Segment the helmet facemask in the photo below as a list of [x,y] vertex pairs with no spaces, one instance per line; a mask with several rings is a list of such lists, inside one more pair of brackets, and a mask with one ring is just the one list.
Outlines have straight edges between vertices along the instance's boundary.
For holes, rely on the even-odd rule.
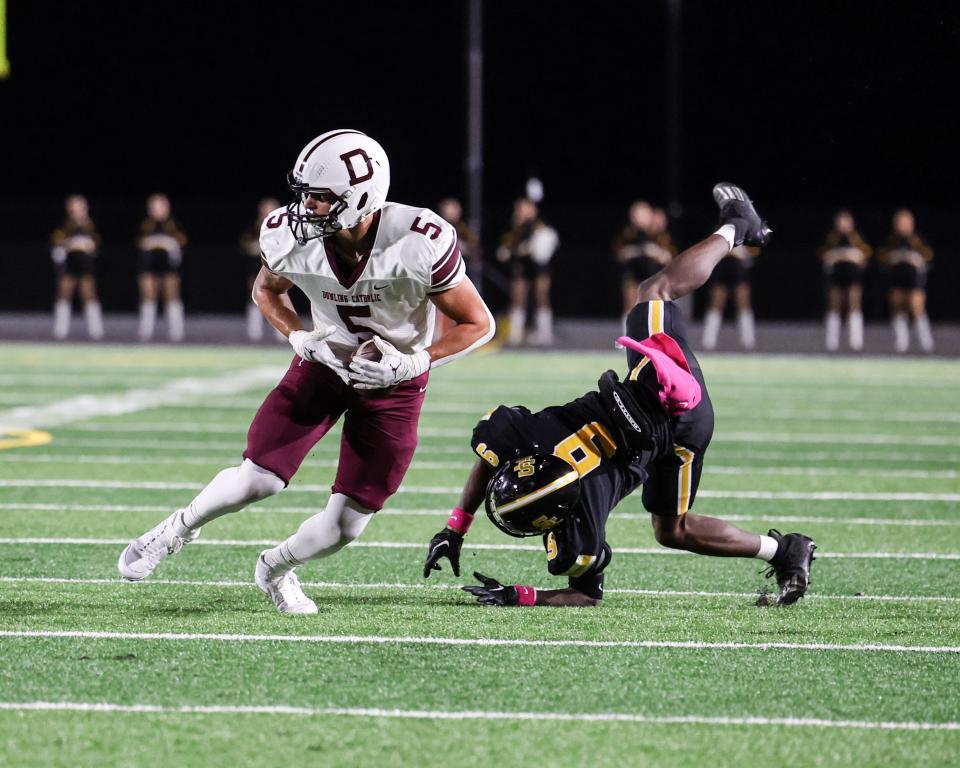
[[[291,171],[287,178],[288,186],[295,196],[287,206],[288,224],[298,243],[303,246],[307,241],[332,235],[344,228],[340,218],[349,206],[348,199],[353,190],[347,189],[342,196],[327,188],[315,187],[299,180]],[[306,207],[307,198],[311,196],[319,197],[321,195],[334,198],[329,210],[323,214],[317,214]]]

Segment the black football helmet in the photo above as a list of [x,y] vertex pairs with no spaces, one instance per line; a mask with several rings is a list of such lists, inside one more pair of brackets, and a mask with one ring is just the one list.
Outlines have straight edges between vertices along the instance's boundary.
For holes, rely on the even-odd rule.
[[485,502],[486,513],[495,526],[510,536],[519,537],[541,535],[561,525],[578,501],[580,493],[580,480],[578,472],[569,463],[552,454],[532,454],[511,460],[499,469],[487,486]]

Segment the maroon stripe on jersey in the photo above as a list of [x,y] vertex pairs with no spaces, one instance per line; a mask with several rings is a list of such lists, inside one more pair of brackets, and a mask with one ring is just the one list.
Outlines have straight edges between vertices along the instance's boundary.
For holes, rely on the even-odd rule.
[[447,281],[455,272],[461,260],[459,249],[455,248],[449,259],[439,268],[432,273],[431,282],[431,287],[437,287]]
[[451,244],[441,257],[432,265],[432,272],[436,272],[449,258],[457,245],[457,237],[455,232]]
[[434,282],[431,287],[431,292],[435,292],[439,290],[444,290],[453,280],[459,272],[462,260],[457,253],[458,258],[454,262],[449,274],[444,280]]
[[317,142],[309,149],[298,169],[298,173],[302,171],[308,159],[317,148],[327,141],[341,135],[352,134],[364,135],[361,132],[353,130],[345,130],[343,131],[339,131],[329,135]]

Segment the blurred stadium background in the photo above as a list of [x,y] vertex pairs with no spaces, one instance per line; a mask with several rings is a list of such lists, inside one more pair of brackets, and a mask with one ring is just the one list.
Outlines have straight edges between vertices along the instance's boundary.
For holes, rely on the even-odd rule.
[[[927,299],[941,353],[956,353],[960,305],[952,299],[960,279],[953,186],[960,168],[951,100],[944,97],[942,76],[960,66],[957,11],[950,3],[892,4],[879,14],[860,2],[842,6],[649,2],[628,6],[463,1],[314,9],[265,5],[162,3],[146,8],[111,1],[95,7],[13,3],[7,8],[8,76],[0,81],[4,156],[0,193],[0,338],[48,337],[54,280],[48,237],[62,219],[65,196],[85,193],[103,240],[96,273],[109,336],[122,341],[127,327],[117,316],[137,311],[135,236],[148,193],[164,191],[189,239],[182,270],[189,339],[243,338],[237,319],[247,302],[245,263],[236,241],[254,219],[260,197],[287,198],[283,176],[304,140],[331,127],[354,126],[378,138],[390,153],[395,174],[390,198],[435,207],[442,196],[459,197],[484,246],[484,294],[495,309],[506,304],[504,269],[492,258],[513,204],[531,175],[544,181],[543,217],[558,231],[562,245],[553,260],[553,298],[561,343],[592,347],[598,337],[577,320],[607,320],[604,337],[620,315],[619,274],[609,247],[633,199],[644,198],[667,209],[673,238],[682,249],[709,231],[715,217],[708,191],[717,179],[731,178],[748,187],[777,233],[753,271],[753,308],[760,323],[803,323],[793,334],[757,333],[761,349],[811,351],[821,348],[824,288],[817,252],[837,208],[851,208],[868,243],[882,245],[896,207],[915,210],[918,229],[935,250]],[[873,261],[864,276],[868,352],[891,350],[885,282]],[[227,316],[227,324],[196,322],[209,315]]]

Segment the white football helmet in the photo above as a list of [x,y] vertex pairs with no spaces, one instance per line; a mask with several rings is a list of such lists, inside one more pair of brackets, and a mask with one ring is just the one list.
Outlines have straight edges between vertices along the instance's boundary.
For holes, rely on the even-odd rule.
[[[379,143],[361,132],[355,130],[339,129],[322,134],[307,144],[300,153],[293,169],[288,175],[288,185],[297,197],[287,206],[289,227],[301,245],[309,240],[331,235],[342,229],[351,229],[384,205],[389,188],[390,170],[387,155]],[[328,214],[320,215],[307,209],[304,204],[310,195],[334,197]]]

